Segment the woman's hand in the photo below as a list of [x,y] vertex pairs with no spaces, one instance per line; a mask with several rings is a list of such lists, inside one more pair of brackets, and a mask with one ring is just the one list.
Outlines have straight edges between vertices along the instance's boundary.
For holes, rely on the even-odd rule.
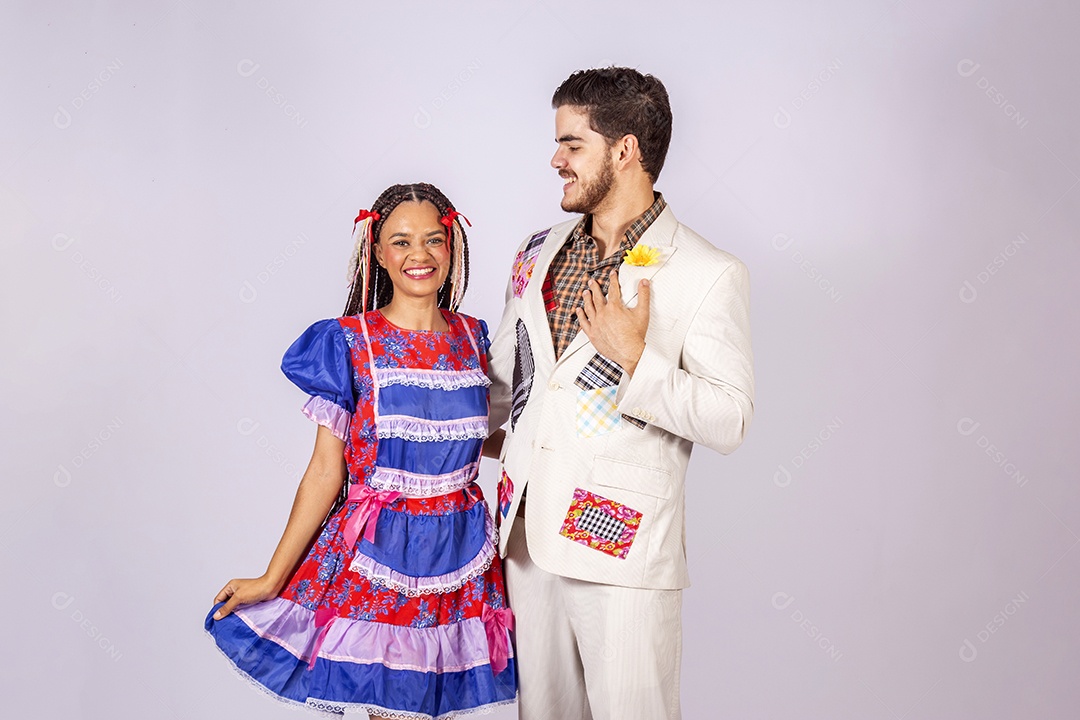
[[230,614],[237,606],[251,604],[274,598],[278,595],[279,590],[265,575],[258,578],[243,578],[230,580],[215,597],[214,604],[227,600],[226,604],[213,615],[213,620],[219,620]]

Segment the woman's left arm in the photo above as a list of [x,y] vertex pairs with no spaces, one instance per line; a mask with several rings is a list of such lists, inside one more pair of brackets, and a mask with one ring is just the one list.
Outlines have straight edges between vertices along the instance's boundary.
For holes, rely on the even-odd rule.
[[276,597],[282,590],[320,530],[329,511],[341,490],[347,471],[344,455],[344,442],[335,436],[327,427],[319,425],[312,457],[299,485],[286,527],[266,571],[261,577],[233,579],[225,585],[215,598],[215,603],[227,601],[214,615],[215,621],[225,617],[236,607]]

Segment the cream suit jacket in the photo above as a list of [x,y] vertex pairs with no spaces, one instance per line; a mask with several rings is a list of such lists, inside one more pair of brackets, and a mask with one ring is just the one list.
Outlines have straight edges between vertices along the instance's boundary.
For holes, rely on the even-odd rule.
[[528,549],[535,563],[548,572],[587,581],[641,588],[674,589],[689,586],[685,548],[685,470],[695,442],[727,455],[740,446],[752,418],[754,386],[748,312],[749,289],[747,268],[738,258],[717,248],[677,220],[669,207],[653,222],[638,243],[660,249],[660,260],[652,266],[621,265],[618,272],[625,304],[636,306],[638,280],[650,278],[652,294],[645,349],[631,378],[615,366],[619,380],[606,390],[607,410],[587,381],[596,350],[581,331],[556,362],[541,289],[552,259],[578,222],[573,219],[530,237],[520,246],[508,288],[505,309],[490,348],[491,429],[510,420],[500,462],[500,551],[503,556],[523,491],[528,487],[525,526]]

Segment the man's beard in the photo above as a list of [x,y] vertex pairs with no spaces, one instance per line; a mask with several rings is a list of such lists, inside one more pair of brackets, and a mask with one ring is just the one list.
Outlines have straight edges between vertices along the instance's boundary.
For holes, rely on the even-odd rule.
[[613,162],[609,155],[605,155],[605,160],[597,176],[591,181],[587,181],[579,176],[576,182],[579,186],[579,196],[577,200],[564,199],[561,204],[561,209],[567,212],[588,214],[594,212],[611,191],[615,180]]

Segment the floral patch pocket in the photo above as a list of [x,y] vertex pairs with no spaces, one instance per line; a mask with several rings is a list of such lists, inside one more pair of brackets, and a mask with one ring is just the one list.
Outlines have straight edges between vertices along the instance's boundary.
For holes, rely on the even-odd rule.
[[523,294],[532,276],[534,268],[544,240],[550,231],[545,230],[532,236],[521,251],[516,256],[512,272],[513,297],[520,298]]
[[577,487],[560,532],[566,538],[617,558],[625,559],[636,536],[643,514],[627,506]]

